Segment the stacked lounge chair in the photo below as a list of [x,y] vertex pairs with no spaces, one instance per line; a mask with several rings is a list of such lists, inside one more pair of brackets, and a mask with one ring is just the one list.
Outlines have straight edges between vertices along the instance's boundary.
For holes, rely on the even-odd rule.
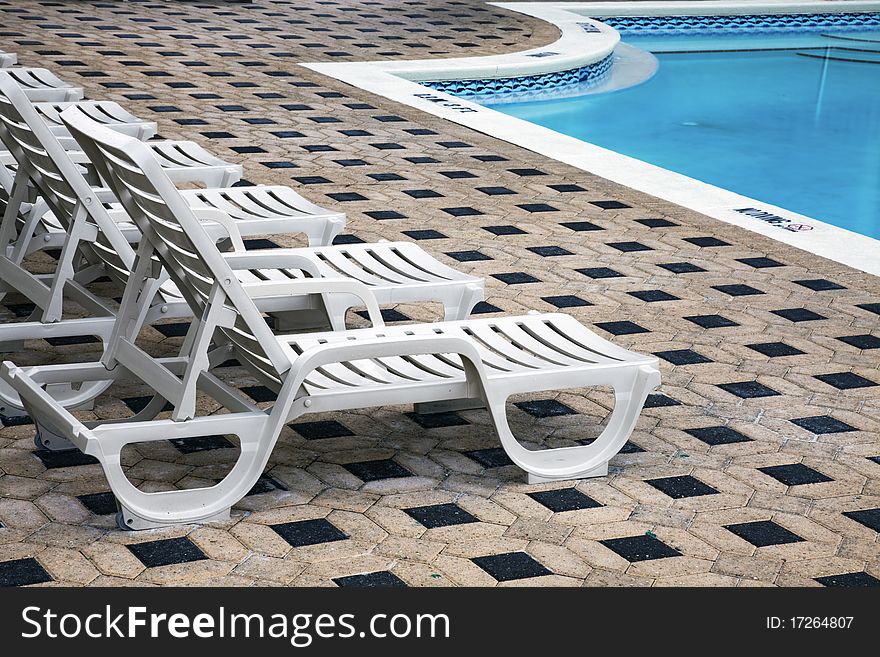
[[[332,246],[332,214],[307,202],[291,190],[277,193],[281,211],[273,217],[248,218],[249,206],[232,189],[260,195],[259,188],[180,190],[173,169],[130,120],[106,121],[75,105],[59,106],[54,114],[33,107],[19,77],[0,75],[0,137],[15,161],[15,178],[0,231],[7,256],[1,263],[39,308],[28,328],[48,331],[80,321],[98,321],[105,347],[100,362],[21,367],[7,361],[0,369],[2,403],[27,410],[37,425],[39,445],[51,449],[77,448],[99,460],[118,502],[120,527],[135,529],[224,518],[262,474],[283,426],[303,414],[387,405],[431,403],[484,406],[505,451],[533,482],[605,475],[608,462],[630,437],[648,393],[660,383],[656,358],[625,350],[603,339],[566,314],[531,314],[515,317],[467,319],[483,295],[482,281],[445,266],[413,243],[386,243]],[[527,450],[509,430],[505,402],[512,395],[599,385],[612,386],[616,405],[602,434],[588,445],[540,450]],[[119,462],[125,444],[218,434],[237,435],[241,446],[241,456],[227,476],[213,487],[147,493],[132,485]],[[21,205],[43,202],[64,235],[61,260],[54,274],[43,279],[28,272],[18,245],[44,217],[29,216],[23,225]],[[156,392],[145,408],[128,420],[83,423],[70,411],[122,381],[143,382]],[[194,316],[178,356],[156,358],[135,343],[144,324],[169,316]],[[217,364],[232,357],[279,396],[269,409],[248,402],[213,370]],[[299,231],[324,221],[319,243],[306,248],[246,250],[242,235]],[[444,321],[385,327],[379,305],[435,301],[444,307]],[[68,288],[97,307],[96,318],[65,318],[58,301]],[[119,307],[112,306],[86,289],[99,272],[125,288]],[[346,328],[346,310],[365,305],[370,328]],[[197,396],[210,396],[225,412],[198,416]],[[14,324],[0,325],[0,343],[18,339]],[[170,418],[157,419],[167,403],[171,405]]]

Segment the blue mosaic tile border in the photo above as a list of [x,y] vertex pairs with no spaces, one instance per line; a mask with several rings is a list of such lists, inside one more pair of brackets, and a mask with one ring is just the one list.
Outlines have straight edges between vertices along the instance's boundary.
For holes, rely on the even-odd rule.
[[470,99],[489,96],[496,97],[527,96],[537,92],[575,86],[579,88],[596,86],[606,78],[612,65],[612,54],[599,61],[582,67],[562,71],[543,74],[505,78],[461,80],[421,81],[420,83],[435,90]]
[[830,13],[828,14],[790,14],[687,16],[628,16],[602,17],[596,19],[616,29],[623,35],[636,35],[640,34],[659,35],[694,34],[723,31],[741,33],[753,32],[768,33],[778,33],[792,31],[819,31],[829,29],[852,31],[880,27],[880,13]]

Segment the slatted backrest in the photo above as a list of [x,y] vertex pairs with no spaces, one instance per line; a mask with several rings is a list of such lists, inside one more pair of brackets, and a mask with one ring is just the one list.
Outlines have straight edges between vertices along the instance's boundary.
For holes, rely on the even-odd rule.
[[203,314],[216,284],[221,288],[225,296],[225,305],[235,312],[234,326],[219,329],[234,344],[239,361],[255,370],[263,378],[280,383],[283,374],[290,366],[290,352],[281,346],[211,238],[163,169],[151,149],[136,139],[120,134],[93,121],[80,113],[65,111],[61,116],[65,124],[104,178],[113,188],[118,198],[151,245],[197,317]]
[[69,231],[78,204],[86,211],[99,229],[98,241],[90,245],[82,245],[81,249],[91,264],[104,263],[107,274],[123,285],[127,282],[130,267],[134,257],[133,250],[97,198],[78,165],[73,162],[58,139],[52,132],[15,81],[8,76],[5,71],[0,70],[0,139],[20,164],[26,167],[32,181],[61,225]]

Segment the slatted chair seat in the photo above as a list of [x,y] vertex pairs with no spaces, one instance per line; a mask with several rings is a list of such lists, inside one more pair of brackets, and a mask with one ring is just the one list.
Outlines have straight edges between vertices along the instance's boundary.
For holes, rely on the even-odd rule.
[[[484,369],[486,383],[508,386],[510,394],[522,394],[557,388],[581,387],[605,383],[610,373],[619,370],[625,374],[635,366],[654,367],[656,359],[623,349],[598,336],[570,316],[562,314],[534,314],[522,316],[388,327],[319,334],[279,336],[279,340],[291,348],[294,357],[290,366],[295,367],[297,357],[321,346],[350,345],[365,341],[449,337],[474,342]],[[423,389],[408,393],[408,401],[413,402],[463,398],[469,394],[468,383],[461,357],[453,352],[407,356],[392,356],[330,363],[309,372],[302,381],[303,390],[312,400],[312,412],[351,409],[351,401],[340,397],[348,393],[382,395],[384,390],[398,387]]]
[[[380,306],[436,300],[443,306],[444,319],[456,319],[467,316],[474,305],[484,298],[483,279],[462,273],[443,264],[414,244],[405,242],[381,242],[376,244],[360,244],[224,253],[224,257],[241,283],[250,284],[276,281],[281,282],[311,278],[350,278],[367,286]],[[335,330],[345,330],[345,313],[351,307],[361,305],[359,298],[349,295],[334,295],[322,301],[330,326]],[[285,311],[316,309],[315,300],[306,295],[297,299],[292,298],[284,301]],[[185,297],[172,279],[161,286],[161,292],[169,302]],[[297,325],[278,320],[285,315],[281,312],[276,319],[278,329]]]
[[[68,126],[144,234],[122,302],[118,320],[102,362],[63,369],[51,366],[22,369],[7,361],[0,369],[0,377],[16,390],[37,424],[99,460],[120,508],[119,525],[136,529],[227,517],[231,506],[247,493],[261,475],[284,425],[304,414],[388,405],[476,399],[486,406],[493,426],[510,460],[528,473],[530,482],[606,475],[608,460],[622,448],[634,428],[648,393],[660,383],[658,360],[617,347],[566,315],[533,313],[525,316],[385,327],[371,288],[352,278],[306,278],[241,282],[235,271],[254,267],[247,254],[224,255],[157,163],[151,152],[140,142],[74,116]],[[158,492],[141,491],[127,479],[119,454],[126,444],[219,434],[236,434],[242,444],[239,459],[225,478],[212,487]],[[508,425],[506,403],[510,395],[611,385],[616,402],[603,432],[588,445],[531,450],[518,441]],[[154,414],[169,400],[173,408],[170,419],[156,420],[140,415],[135,421],[83,425],[42,387],[60,381],[87,381],[110,376],[118,380],[139,380],[157,391],[150,405]],[[193,310],[194,318],[179,358],[153,359],[136,345],[137,327],[122,319],[134,313],[143,290],[155,276],[154,264],[158,258]],[[357,296],[365,306],[373,328],[348,331],[275,335],[263,320],[266,307],[281,311],[293,297],[303,295]],[[225,341],[232,355],[260,381],[277,392],[277,401],[269,409],[260,409],[210,374],[211,345]],[[196,416],[197,391],[210,396],[230,412],[209,416]]]
[[62,80],[45,68],[20,67],[12,67],[3,69],[23,90],[31,102],[62,102],[77,101],[83,99],[84,95],[83,89],[72,85]]
[[60,113],[66,109],[72,107],[98,122],[143,141],[152,138],[157,132],[158,128],[156,122],[143,120],[131,114],[116,102],[108,101],[78,101],[76,102],[46,102],[34,103],[34,107],[49,126],[53,133],[60,137],[69,137],[68,133],[60,118]]

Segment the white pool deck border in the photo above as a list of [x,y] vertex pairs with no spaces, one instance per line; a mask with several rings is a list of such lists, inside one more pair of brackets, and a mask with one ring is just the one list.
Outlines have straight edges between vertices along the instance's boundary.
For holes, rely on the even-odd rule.
[[[522,147],[631,188],[876,276],[880,276],[880,241],[795,212],[727,190],[496,111],[467,100],[428,88],[417,81],[525,76],[571,69],[597,62],[611,53],[619,40],[618,32],[606,25],[589,20],[585,16],[714,15],[789,13],[835,13],[880,12],[880,0],[803,2],[779,0],[775,2],[705,0],[700,2],[595,2],[573,3],[533,2],[490,4],[547,21],[559,28],[560,38],[552,44],[512,54],[447,59],[300,64],[310,69],[362,89]],[[599,32],[585,31],[584,23],[592,23]],[[555,53],[534,58],[535,53]]]

